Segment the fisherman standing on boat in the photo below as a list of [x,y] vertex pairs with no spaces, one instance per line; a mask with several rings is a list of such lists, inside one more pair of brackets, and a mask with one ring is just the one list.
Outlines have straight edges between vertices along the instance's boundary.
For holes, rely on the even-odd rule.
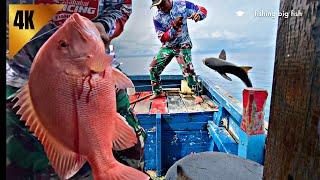
[[[65,8],[57,13],[51,22],[42,28],[37,34],[35,39],[27,44],[14,56],[12,60],[8,60],[7,69],[7,95],[12,95],[16,90],[24,85],[28,78],[31,65],[39,49],[55,31],[73,12],[68,12],[68,6],[83,6],[88,7],[83,9],[91,9],[93,12],[77,12],[85,16],[94,22],[106,46],[106,53],[109,53],[109,45],[112,40],[117,37],[123,32],[125,24],[132,12],[132,4],[131,0],[102,0],[98,1],[84,0],[76,0],[72,1],[62,0],[29,0],[28,3],[49,3],[47,4],[59,3],[64,4]],[[28,175],[16,173],[15,176],[20,176],[25,178],[29,175],[32,177],[35,173],[42,176],[48,175],[50,167],[45,153],[40,143],[28,130],[23,123],[19,122],[19,118],[11,110],[13,103],[10,103],[10,98],[8,98],[7,109],[7,163],[13,164],[14,172],[26,172]],[[144,167],[144,140],[146,135],[137,118],[130,108],[129,98],[125,90],[119,90],[116,95],[117,103],[117,112],[123,116],[136,132],[138,140],[138,144],[131,148],[121,151],[114,151],[115,158],[122,163],[142,171]],[[119,62],[113,62],[114,67],[119,68]],[[87,172],[84,167],[80,174]]]
[[[151,86],[152,84],[153,94],[150,98],[151,100],[163,95],[162,90],[160,79],[160,75],[164,69],[169,63],[173,57],[176,57],[178,63],[183,72],[183,74],[187,81],[190,88],[194,91],[196,90],[197,82],[196,75],[193,67],[191,53],[192,43],[188,31],[187,23],[187,19],[191,19],[197,22],[202,20],[206,18],[207,14],[207,10],[203,7],[196,5],[191,2],[183,0],[152,0],[152,5],[151,7],[155,6],[159,9],[153,19],[154,24],[156,32],[162,44],[160,50],[151,63],[149,68],[150,72]],[[200,94],[196,91],[197,95],[196,102],[198,103],[202,101]]]

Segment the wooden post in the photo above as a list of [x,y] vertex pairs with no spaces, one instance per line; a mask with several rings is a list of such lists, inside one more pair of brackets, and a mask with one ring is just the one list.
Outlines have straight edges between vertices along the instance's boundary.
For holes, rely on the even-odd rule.
[[244,131],[240,133],[238,152],[238,156],[255,161],[261,164],[263,164],[264,151],[265,147],[265,140],[266,136],[264,130],[264,110],[265,104],[268,94],[266,90],[253,88],[247,88],[243,90],[243,114],[241,124],[241,129]]
[[303,16],[292,16],[292,13],[288,18],[280,17],[279,18],[273,85],[268,135],[267,140],[264,173],[264,179],[320,179],[320,4],[319,0],[281,0],[280,7],[280,12],[300,11]]

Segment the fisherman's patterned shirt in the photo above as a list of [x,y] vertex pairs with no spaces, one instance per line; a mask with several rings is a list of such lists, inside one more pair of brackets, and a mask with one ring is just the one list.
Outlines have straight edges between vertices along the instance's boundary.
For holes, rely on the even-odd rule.
[[105,27],[110,27],[110,29],[106,30],[110,37],[111,36],[117,36],[122,33],[125,24],[132,12],[132,0],[100,0],[99,9],[99,15],[96,19],[92,20],[96,22],[101,22],[104,26]]
[[[187,47],[192,47],[192,43],[189,34],[187,24],[187,19],[194,13],[198,13],[200,16],[200,20],[206,19],[207,14],[207,10],[203,7],[196,5],[191,2],[183,0],[172,0],[173,6],[169,13],[165,13],[159,10],[157,12],[153,19],[155,29],[159,39],[162,43],[162,47],[176,48],[176,47],[180,48]],[[183,17],[182,30],[178,32],[172,26],[173,21],[179,16]]]

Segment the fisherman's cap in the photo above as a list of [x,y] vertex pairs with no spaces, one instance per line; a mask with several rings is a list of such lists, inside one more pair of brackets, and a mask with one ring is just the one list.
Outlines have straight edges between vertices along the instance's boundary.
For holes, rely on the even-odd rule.
[[164,0],[152,0],[152,4],[150,8],[150,9],[155,6],[158,6],[160,4],[162,4],[160,3]]

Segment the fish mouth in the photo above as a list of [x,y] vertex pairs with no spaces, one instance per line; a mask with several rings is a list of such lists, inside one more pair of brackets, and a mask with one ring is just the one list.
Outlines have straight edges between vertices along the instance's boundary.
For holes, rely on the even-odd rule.
[[83,17],[77,13],[75,13],[71,15],[70,18],[71,19],[73,23],[72,23],[76,29],[84,38],[84,39],[91,40],[95,40],[99,39],[100,35],[97,29],[96,29],[94,24],[89,20],[87,20]]
[[206,58],[205,58],[203,59],[202,60],[203,64],[206,64]]
[[69,59],[77,61],[81,61],[89,59],[93,57],[93,55],[91,54],[86,54],[82,55],[69,57]]
[[90,74],[93,75],[98,75],[102,73],[103,71],[102,72],[98,72],[93,70],[90,70]]
[[[100,79],[104,79],[105,75],[105,70],[100,72],[95,72],[97,71],[90,70],[89,76],[93,77],[91,78]],[[85,77],[87,77],[86,75]]]
[[77,61],[82,61],[88,59],[88,57],[89,56],[86,55],[82,56],[70,57],[69,59]]

